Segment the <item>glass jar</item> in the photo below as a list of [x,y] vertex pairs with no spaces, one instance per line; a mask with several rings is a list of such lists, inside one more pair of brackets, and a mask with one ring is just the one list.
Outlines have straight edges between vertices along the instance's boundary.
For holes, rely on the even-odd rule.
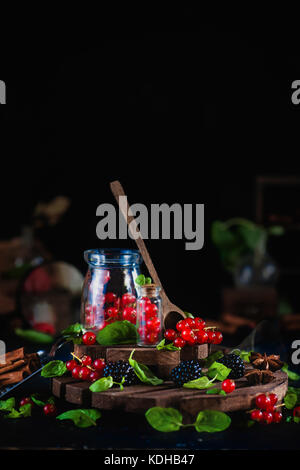
[[154,284],[150,284],[139,287],[139,296],[137,300],[137,328],[139,335],[138,346],[155,346],[162,340],[162,328],[163,324],[162,311],[162,300],[160,296],[160,287]]
[[92,249],[84,252],[84,258],[88,265],[88,270],[85,279],[82,292],[81,311],[81,323],[89,330],[97,331],[103,328],[107,325],[118,320],[127,320],[135,324],[136,322],[136,303],[137,293],[135,283],[135,279],[140,273],[141,256],[138,250],[116,249]]

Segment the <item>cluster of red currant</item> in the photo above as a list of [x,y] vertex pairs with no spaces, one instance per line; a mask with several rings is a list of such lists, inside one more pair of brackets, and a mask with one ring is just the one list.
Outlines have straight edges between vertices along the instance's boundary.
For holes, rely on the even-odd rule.
[[220,344],[223,339],[223,334],[219,331],[215,331],[215,327],[205,327],[205,322],[202,318],[197,317],[193,318],[189,318],[179,321],[176,325],[176,330],[172,329],[167,329],[164,334],[166,339],[173,342],[174,346],[182,348],[187,344],[189,345],[202,344],[208,343],[211,344]]
[[[57,409],[54,403],[46,403],[43,407],[43,412],[45,416],[56,416],[57,414]],[[25,397],[20,401],[19,406],[24,406],[22,405],[30,404],[32,408],[35,405],[31,398],[29,397]]]
[[280,411],[276,411],[276,405],[278,398],[276,394],[272,393],[267,395],[265,394],[261,394],[256,397],[256,403],[257,409],[251,410],[251,419],[255,421],[267,424],[275,423],[279,423],[282,419],[282,414]]
[[141,342],[147,344],[152,345],[157,343],[159,339],[161,331],[161,322],[159,316],[159,310],[156,304],[147,297],[140,297],[139,300],[139,315],[138,334],[139,332]]
[[82,358],[79,358],[72,353],[73,359],[67,362],[66,363],[66,367],[69,372],[71,372],[72,377],[80,380],[93,382],[103,377],[103,371],[106,365],[104,359],[99,358],[93,361],[91,357],[85,354]]
[[[121,298],[112,292],[106,293],[100,306],[101,313],[104,309],[104,315],[105,321],[103,327],[113,322],[120,320],[125,320],[129,321],[134,324],[136,324],[136,297],[132,294],[128,292],[128,293],[123,294]],[[99,309],[99,305],[86,304],[85,309],[85,324],[87,328],[92,327],[96,323],[96,319],[97,313]]]

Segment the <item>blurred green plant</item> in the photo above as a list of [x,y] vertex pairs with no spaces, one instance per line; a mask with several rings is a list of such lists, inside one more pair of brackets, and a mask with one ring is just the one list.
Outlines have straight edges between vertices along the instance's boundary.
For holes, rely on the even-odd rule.
[[284,232],[284,228],[280,226],[273,226],[266,228],[256,224],[248,219],[240,218],[233,218],[223,222],[218,220],[213,222],[211,229],[211,234],[213,242],[216,246],[219,252],[222,264],[227,271],[234,272],[240,261],[246,255],[253,254],[255,259],[259,263],[263,256],[265,255],[267,242],[270,235],[281,236]]

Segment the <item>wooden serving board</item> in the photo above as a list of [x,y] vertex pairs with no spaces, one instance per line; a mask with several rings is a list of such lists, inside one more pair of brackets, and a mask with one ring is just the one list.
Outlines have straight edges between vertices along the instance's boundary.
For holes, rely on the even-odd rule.
[[74,344],[74,354],[80,358],[85,355],[91,356],[93,360],[97,358],[104,358],[106,362],[113,362],[119,360],[127,361],[133,349],[135,349],[134,355],[134,359],[141,363],[151,367],[158,376],[163,379],[168,379],[170,375],[171,370],[178,365],[180,361],[184,360],[199,359],[197,360],[204,359],[208,356],[208,345],[206,344],[195,346],[190,346],[177,351],[156,350],[156,348],[140,347],[136,345],[116,346],[105,347],[97,344],[90,346]]
[[[89,390],[90,382],[81,382],[69,376],[52,379],[52,391],[55,396],[64,399],[70,403],[87,407],[99,408],[103,410],[121,410],[126,412],[143,413],[148,409],[155,406],[168,407],[173,407],[177,409],[188,419],[194,419],[198,412],[205,409],[212,409],[227,412],[241,410],[248,410],[255,407],[255,397],[261,393],[277,393],[279,403],[286,394],[288,383],[287,374],[281,371],[276,371],[274,380],[269,384],[250,386],[245,378],[235,380],[236,384],[236,390],[227,396],[217,395],[207,395],[205,390],[178,388],[174,387],[172,382],[166,382],[159,386],[138,385],[126,387],[122,391],[117,387],[104,392],[98,392],[94,393]],[[221,382],[214,386],[220,388]]]

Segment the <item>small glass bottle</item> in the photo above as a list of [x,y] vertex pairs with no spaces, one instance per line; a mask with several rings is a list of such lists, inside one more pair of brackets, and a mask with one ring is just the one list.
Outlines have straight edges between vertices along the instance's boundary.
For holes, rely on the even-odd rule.
[[137,300],[137,328],[139,335],[138,346],[156,346],[161,341],[162,337],[163,318],[162,315],[162,300],[160,296],[160,286],[153,284],[147,284],[139,288],[139,296]]

